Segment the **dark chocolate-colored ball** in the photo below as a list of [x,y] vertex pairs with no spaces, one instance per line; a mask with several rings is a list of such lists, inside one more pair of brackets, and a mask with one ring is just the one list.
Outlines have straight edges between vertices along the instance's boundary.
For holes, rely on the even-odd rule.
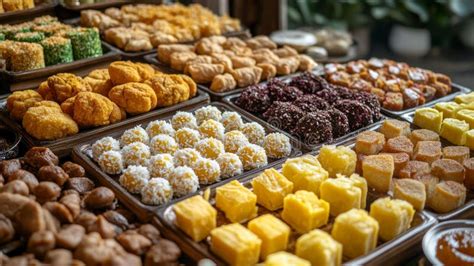
[[291,132],[300,118],[303,117],[304,113],[301,109],[295,106],[289,102],[277,102],[279,101],[273,103],[263,115],[267,122],[277,127],[286,131]]
[[355,100],[341,100],[334,104],[334,108],[339,110],[346,115],[349,121],[349,126],[351,131],[356,130],[373,123],[372,113],[370,109],[366,105],[359,102]]
[[330,118],[328,113],[324,111],[318,111],[316,112],[308,113],[303,116],[298,122],[293,132],[297,136],[303,140],[307,145],[314,145],[322,143],[329,142],[333,140],[332,125],[330,121]]
[[254,85],[246,88],[237,99],[235,103],[240,107],[250,112],[257,113],[261,113],[267,110],[269,106],[270,106],[272,102],[268,94],[268,90],[265,88],[258,85]]
[[307,94],[313,94],[321,90],[328,88],[329,86],[328,82],[322,77],[310,72],[304,72],[298,76],[294,77],[289,84],[290,86],[294,86],[301,90],[302,91]]
[[349,121],[347,116],[342,112],[337,109],[332,109],[327,111],[329,115],[332,126],[333,138],[336,138],[341,137],[350,132]]
[[327,110],[330,106],[325,100],[315,95],[307,94],[300,97],[293,102],[294,105],[298,107],[305,112],[314,112],[320,110]]

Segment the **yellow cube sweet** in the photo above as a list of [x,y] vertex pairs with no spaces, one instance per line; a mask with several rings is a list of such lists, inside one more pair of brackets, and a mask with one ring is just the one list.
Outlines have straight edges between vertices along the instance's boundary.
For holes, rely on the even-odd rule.
[[286,222],[299,233],[304,233],[321,226],[327,224],[329,216],[329,203],[320,199],[312,192],[301,190],[293,194],[287,195],[284,200],[284,205],[282,215],[283,220]]
[[379,225],[377,221],[368,214],[365,210],[357,209],[353,209],[336,217],[331,234],[335,240],[342,244],[344,257],[345,256],[352,259],[366,254],[375,248],[377,244],[377,240],[379,229]]
[[431,130],[435,132],[439,133],[441,128],[441,124],[443,120],[443,113],[433,108],[420,108],[415,111],[413,123],[418,126],[422,128]]
[[410,203],[417,211],[421,211],[424,209],[427,197],[425,185],[422,181],[414,179],[405,178],[403,179],[398,179],[394,181],[394,185],[393,194],[394,198],[404,200]]
[[262,241],[252,232],[240,224],[236,223],[222,226],[211,231],[210,247],[212,252],[213,252],[225,261],[231,265],[244,266],[256,264],[259,260],[260,250]]
[[384,136],[388,139],[401,136],[409,136],[411,132],[410,126],[408,122],[398,120],[394,119],[388,119],[383,122],[383,123],[379,130]]
[[318,160],[323,168],[328,171],[329,177],[336,177],[336,174],[340,174],[344,175],[349,176],[355,172],[357,157],[356,153],[351,149],[345,146],[324,145],[320,150],[320,152],[318,156]]
[[381,133],[374,131],[365,131],[357,135],[356,139],[355,148],[356,153],[359,154],[369,155],[378,154],[383,148],[385,144],[385,136]]
[[442,103],[437,103],[434,108],[443,113],[443,117],[446,118],[456,118],[456,111],[461,107],[458,103],[454,102],[440,102]]
[[472,92],[468,94],[459,95],[455,97],[455,102],[457,102],[459,104],[468,104],[474,102],[474,92]]
[[280,251],[280,252],[275,253],[268,256],[264,264],[264,266],[311,266],[311,263],[308,261],[298,257],[290,253],[284,251]]
[[388,192],[390,188],[393,175],[394,171],[394,161],[392,155],[382,154],[377,155],[372,155],[365,157],[362,163],[362,168],[363,176],[367,181],[369,187],[371,187],[380,192]]
[[249,220],[253,218],[257,215],[258,208],[256,205],[257,200],[257,196],[251,191],[236,180],[234,180],[216,189],[216,207],[225,213],[226,218],[235,223],[241,223]]
[[274,216],[270,214],[266,214],[256,218],[252,220],[248,223],[248,229],[258,236],[262,241],[261,249],[260,253],[260,257],[263,261],[269,255],[276,252],[286,250],[288,243],[290,232],[290,228],[283,222]]
[[357,174],[352,174],[349,178],[353,183],[356,186],[360,189],[361,189],[362,194],[361,199],[361,208],[364,209],[366,208],[367,197],[368,189],[368,185],[366,179],[365,179]]
[[474,129],[474,110],[466,109],[462,109],[464,110],[459,110],[456,114],[456,118],[460,120],[464,121],[468,123],[471,129]]
[[394,238],[398,235],[409,229],[414,216],[415,211],[412,205],[406,201],[398,199],[391,199],[388,197],[378,199],[371,204],[370,209],[370,216],[377,220],[379,225],[379,235],[382,240],[388,241]]
[[353,180],[343,176],[333,179],[328,179],[323,182],[320,187],[321,199],[327,201],[330,206],[330,213],[332,216],[336,216],[353,208],[361,208],[362,192],[360,188],[354,184]]
[[333,239],[330,234],[318,229],[315,229],[310,232],[305,234],[298,238],[296,245],[296,255],[311,262],[312,265],[327,265],[336,266],[341,265],[342,261],[342,245]]
[[301,157],[289,159],[283,164],[282,169],[282,173],[288,180],[292,182],[294,186],[292,191],[304,190],[313,192],[317,195],[319,195],[319,189],[322,182],[328,178],[328,172],[322,168],[316,157],[310,155],[306,155]]
[[465,146],[469,147],[472,150],[474,150],[474,129],[467,131],[465,135],[466,137],[466,139]]
[[211,231],[216,227],[216,221],[217,211],[213,208],[209,202],[205,200],[202,196],[196,195],[180,202],[172,207],[176,217],[176,225],[195,241],[200,241],[207,237]]
[[279,209],[283,207],[283,201],[285,196],[293,192],[293,183],[290,181],[276,170],[272,168],[266,170],[261,174],[252,180],[251,182],[253,189],[253,191],[256,195],[258,204],[272,211]]
[[463,121],[456,119],[450,118],[446,118],[448,119],[444,119],[442,125],[441,124],[440,136],[444,138],[454,144],[459,145],[464,145],[466,141],[466,137],[465,133],[469,130],[469,124],[464,121]]

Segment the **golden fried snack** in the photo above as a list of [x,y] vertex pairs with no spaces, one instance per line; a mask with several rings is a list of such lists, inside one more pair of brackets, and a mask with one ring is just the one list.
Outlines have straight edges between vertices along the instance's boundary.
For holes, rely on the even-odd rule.
[[237,84],[235,80],[231,74],[227,73],[224,74],[218,75],[217,74],[214,78],[211,84],[210,89],[217,92],[222,92],[234,89],[235,88]]
[[211,53],[212,59],[212,63],[225,65],[224,66],[226,72],[230,72],[234,67],[233,66],[232,61],[227,55],[223,54],[221,54],[213,53],[212,55]]
[[32,136],[39,140],[53,140],[76,134],[79,130],[76,123],[69,115],[65,114],[59,109],[55,107],[44,106],[30,107],[25,114],[22,123],[25,130]]
[[162,62],[168,64],[170,64],[170,58],[173,53],[178,52],[186,52],[186,51],[190,52],[194,52],[194,47],[193,45],[175,44],[164,44],[166,45],[162,45],[158,46],[157,53],[158,59]]
[[265,36],[256,36],[247,40],[246,41],[247,46],[253,50],[255,50],[261,48],[267,48],[272,49],[272,50],[277,48],[277,45],[272,41],[271,41],[269,37]]
[[286,45],[281,48],[274,50],[274,52],[277,56],[281,58],[293,56],[297,56],[298,55],[298,51],[291,47]]
[[61,109],[60,105],[56,102],[48,100],[45,100],[37,102],[34,104],[34,107],[38,107],[43,106],[48,107],[55,108],[59,110],[61,110]]
[[298,55],[300,63],[298,69],[298,70],[303,71],[307,71],[311,70],[317,66],[318,64],[310,57],[306,55]]
[[144,83],[131,82],[125,84],[119,85],[112,88],[109,92],[109,99],[122,108],[129,114],[138,114],[147,112],[153,109],[157,106],[157,97],[153,89],[148,85]]
[[261,48],[263,49],[260,49],[253,51],[253,55],[251,57],[255,60],[257,64],[262,63],[269,63],[275,65],[277,65],[279,60],[279,57],[273,52],[270,49],[266,48]]
[[43,100],[42,96],[37,92],[33,90],[27,90],[23,91],[17,91],[12,93],[7,99],[7,109],[9,112],[11,117],[17,120],[22,120],[23,116],[29,108],[35,105],[35,103],[39,102]]
[[192,78],[186,75],[179,75],[184,82],[187,83],[187,84],[189,88],[189,98],[190,98],[194,97],[197,93],[197,85]]
[[292,57],[280,58],[277,65],[276,66],[278,75],[287,75],[293,73],[297,71],[300,64],[300,61],[298,57],[294,56]]
[[156,76],[146,82],[147,84],[151,86],[157,97],[157,106],[160,107],[169,106],[188,100],[190,96],[190,86],[188,85],[189,79],[186,81],[182,78],[186,76],[182,75],[165,75]]
[[115,85],[119,85],[131,82],[143,82],[148,79],[154,76],[155,72],[154,68],[147,64],[138,63],[134,63],[130,61],[115,61],[109,65],[108,69],[111,81]]
[[236,80],[239,87],[245,87],[251,85],[257,84],[260,81],[262,73],[262,69],[258,67],[247,67],[243,68],[240,68],[233,71],[231,73],[235,80]]
[[209,55],[213,53],[222,53],[224,49],[222,47],[219,43],[214,42],[209,38],[204,38],[197,42],[195,46],[196,52],[198,54],[200,54]]
[[150,36],[150,41],[153,47],[157,47],[160,45],[165,44],[169,44],[178,42],[178,39],[172,35],[157,31],[151,35]]
[[222,64],[193,64],[188,67],[188,69],[189,73],[194,81],[198,83],[210,83],[216,75],[221,74],[223,73],[225,68]]
[[22,10],[23,8],[23,1],[21,0],[3,0],[3,7],[5,11],[13,11]]
[[262,70],[261,80],[268,80],[276,76],[277,71],[276,67],[272,64],[268,63],[259,63],[261,64],[257,64],[257,67],[261,68]]
[[231,49],[231,47],[245,47],[246,45],[246,43],[242,40],[240,38],[234,37],[229,37],[222,45],[224,49]]
[[108,93],[113,86],[112,81],[111,81],[108,69],[96,69],[98,70],[94,70],[87,75],[84,79],[91,87],[93,92],[98,93],[105,96],[108,96]]
[[212,36],[205,38],[207,39],[211,42],[215,43],[221,46],[224,45],[224,44],[227,40],[227,38],[223,36],[219,36],[215,35],[216,36]]
[[250,67],[255,66],[256,62],[253,58],[249,57],[237,56],[233,56],[235,57],[231,57],[233,68],[238,69],[236,68]]
[[197,55],[193,52],[187,51],[185,52],[176,52],[171,55],[170,60],[170,64],[171,68],[172,68],[179,71],[183,71],[187,62],[197,57]]
[[214,59],[213,57],[206,55],[199,55],[193,59],[192,59],[185,63],[184,72],[185,74],[189,74],[189,67],[194,64],[212,64]]
[[53,92],[49,87],[48,85],[48,81],[46,80],[41,83],[38,88],[37,91],[45,100],[53,101],[55,100],[55,96]]
[[55,75],[48,78],[48,86],[50,89],[55,101],[61,103],[67,99],[76,95],[80,92],[89,91],[93,91],[89,84],[82,79],[82,78],[70,73],[60,73]]

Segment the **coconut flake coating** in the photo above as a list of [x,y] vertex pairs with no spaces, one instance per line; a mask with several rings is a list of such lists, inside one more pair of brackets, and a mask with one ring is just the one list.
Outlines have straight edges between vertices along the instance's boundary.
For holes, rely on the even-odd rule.
[[214,138],[205,138],[196,143],[195,149],[203,156],[203,157],[212,159],[216,159],[220,154],[225,152],[224,146],[222,142],[221,141]]
[[331,85],[331,86],[335,92],[336,92],[340,99],[354,99],[355,95],[355,93],[349,89],[345,87],[336,85]]
[[348,133],[350,132],[349,121],[346,115],[337,109],[331,109],[327,111],[329,115],[332,126],[332,128],[333,138],[337,138],[343,136]]
[[148,146],[141,142],[134,142],[130,144],[129,144],[122,149],[122,153],[124,164],[127,167],[131,165],[147,165],[149,159],[151,155],[150,153],[150,149]]
[[135,127],[127,130],[123,133],[121,137],[120,142],[122,146],[125,146],[134,142],[141,142],[147,145],[149,141],[149,137],[146,131],[141,126],[137,126]]
[[274,101],[276,100],[281,93],[281,92],[287,85],[285,82],[277,78],[273,78],[267,82],[266,87],[267,90],[271,100]]
[[162,134],[160,134],[153,137],[150,142],[150,147],[153,154],[159,154],[163,153],[174,154],[174,153],[179,147],[174,138],[173,138],[168,135]]
[[333,107],[344,113],[347,117],[349,121],[350,130],[353,131],[359,129],[372,123],[373,122],[371,110],[365,105],[361,103],[354,100],[341,100],[336,103]]
[[328,89],[324,89],[317,92],[314,94],[327,102],[331,105],[335,103],[340,100],[340,99],[339,95],[335,89],[331,88],[326,88]]
[[140,193],[142,189],[146,186],[150,178],[150,175],[148,170],[146,167],[142,166],[131,165],[125,169],[119,179],[119,183],[128,191],[135,194]]
[[226,152],[235,153],[237,152],[239,148],[248,144],[249,144],[249,142],[245,134],[240,131],[235,130],[233,131],[227,132],[224,137],[224,147]]
[[320,110],[326,110],[331,107],[330,106],[327,101],[315,95],[313,95],[307,94],[300,97],[293,102],[294,105],[299,108],[304,112],[306,113],[313,112]]
[[286,135],[279,133],[270,133],[265,137],[264,144],[264,148],[268,157],[273,158],[279,158],[288,157],[291,153],[292,147],[290,141],[290,140]]
[[178,144],[180,148],[190,148],[194,147],[197,142],[201,139],[201,135],[200,132],[194,129],[188,128],[182,128],[178,130],[177,130],[175,134],[175,139]]
[[175,130],[178,130],[182,128],[186,128],[197,129],[198,125],[197,126],[197,121],[195,117],[192,113],[179,111],[172,117],[171,122],[172,125]]
[[265,136],[265,129],[259,124],[255,122],[250,122],[252,123],[247,123],[242,126],[241,131],[247,138],[249,142],[258,145],[263,145],[263,141]]
[[329,85],[325,79],[310,72],[305,72],[294,78],[293,77],[289,84],[291,86],[292,86],[296,87],[302,91],[307,94],[313,94],[329,87]]
[[237,154],[239,157],[242,163],[245,170],[251,170],[257,168],[263,167],[263,166],[267,165],[267,156],[264,148],[254,144],[249,144],[247,145],[242,147],[238,150]]
[[148,168],[151,176],[154,177],[159,177],[168,178],[174,168],[173,158],[174,157],[169,154],[159,154],[152,156],[149,161]]
[[270,106],[272,102],[269,96],[267,89],[258,85],[254,85],[246,88],[237,99],[235,103],[240,107],[250,112],[259,113],[263,112]]
[[212,119],[216,121],[221,121],[222,116],[221,112],[217,107],[213,106],[205,106],[198,109],[194,112],[197,122],[198,126],[202,123],[207,120]]
[[120,149],[120,145],[119,141],[111,137],[104,137],[104,138],[97,140],[92,146],[92,150],[93,160],[98,161],[100,157],[104,152],[109,151],[119,151]]
[[199,179],[191,168],[186,166],[179,166],[174,169],[170,176],[169,181],[174,193],[174,197],[181,197],[196,192],[199,188]]
[[311,145],[332,141],[332,125],[328,113],[324,111],[316,111],[318,112],[308,113],[302,118],[298,122],[294,130],[294,134],[301,138],[306,144]]
[[192,148],[184,148],[186,149],[181,149],[176,151],[174,155],[173,160],[175,166],[187,166],[191,167],[201,158],[201,154],[196,150]]
[[224,153],[219,156],[216,160],[220,167],[221,173],[221,177],[225,179],[226,178],[232,177],[243,173],[243,165],[240,159],[236,154],[232,153]]
[[300,108],[296,106],[289,102],[274,102],[272,105],[263,115],[267,120],[267,122],[277,127],[286,131],[291,131],[295,127],[297,122],[303,117],[304,113]]
[[169,123],[165,121],[161,120],[156,120],[149,123],[146,128],[146,132],[147,132],[150,138],[152,138],[157,135],[160,134],[165,134],[174,137],[175,133],[173,126]]
[[220,181],[220,175],[221,173],[219,164],[214,160],[209,159],[205,158],[200,158],[194,165],[192,168],[194,171],[199,180],[200,185],[201,184],[211,184]]
[[303,92],[299,89],[297,87],[291,86],[286,86],[279,90],[274,99],[275,99],[275,101],[287,102],[291,102],[295,100],[299,97],[303,95]]
[[149,205],[160,205],[166,203],[172,199],[173,195],[173,191],[171,186],[167,180],[163,178],[151,178],[141,191],[142,202]]
[[98,162],[99,165],[102,170],[103,171],[108,174],[112,174],[113,175],[122,173],[123,169],[123,163],[122,156],[120,152],[115,150],[110,150],[105,152],[100,155]]
[[381,118],[381,107],[377,97],[373,94],[365,92],[359,92],[354,94],[355,96],[355,100],[356,100],[364,104],[371,110],[372,116],[374,122],[380,120]]
[[199,129],[200,135],[204,138],[212,137],[217,139],[222,140],[224,136],[225,130],[224,126],[219,122],[215,120],[211,119],[204,121],[200,124]]
[[233,130],[238,130],[242,127],[243,123],[242,117],[237,112],[229,111],[225,111],[222,115],[221,123],[222,123],[225,128],[225,132],[229,132]]

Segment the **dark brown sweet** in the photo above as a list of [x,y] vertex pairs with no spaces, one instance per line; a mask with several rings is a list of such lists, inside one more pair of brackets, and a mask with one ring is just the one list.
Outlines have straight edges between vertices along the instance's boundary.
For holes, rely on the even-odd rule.
[[166,265],[175,261],[181,256],[181,251],[177,245],[173,242],[165,239],[161,239],[158,243],[152,246],[147,253],[145,257],[145,262],[144,266]]
[[337,138],[343,136],[349,132],[350,131],[349,122],[349,121],[346,115],[337,109],[332,109],[327,111],[329,115],[332,126],[332,128],[333,138]]
[[337,85],[330,85],[335,91],[341,100],[342,99],[354,99],[354,97],[356,93],[352,92],[351,90],[346,87],[341,86]]
[[42,167],[42,166],[53,165],[58,165],[59,161],[58,157],[48,148],[42,147],[32,147],[25,155],[25,162],[31,166],[32,167],[38,169]]
[[364,104],[371,110],[372,116],[374,122],[380,120],[381,118],[381,108],[380,103],[376,96],[373,94],[365,92],[357,92],[359,93],[354,93],[353,95],[355,99],[356,100]]
[[69,178],[67,182],[66,183],[65,188],[69,189],[73,189],[82,194],[87,192],[90,191],[95,188],[93,181],[86,177],[72,177],[74,178]]
[[296,87],[292,86],[286,86],[279,90],[278,92],[273,99],[276,101],[288,102],[292,102],[296,100],[299,97],[303,96],[303,92]]
[[323,111],[329,109],[330,105],[324,100],[315,95],[307,94],[296,99],[293,103],[295,106],[299,107],[302,111],[307,112],[314,112],[319,110]]
[[68,180],[69,176],[61,167],[54,165],[48,165],[40,168],[38,172],[38,180],[43,181],[51,181],[61,186]]
[[293,131],[294,134],[303,139],[306,144],[311,145],[332,141],[332,125],[328,113],[324,111],[317,111],[319,112],[308,113],[301,118],[296,125]]
[[369,108],[365,105],[354,100],[341,100],[336,103],[333,107],[339,110],[346,115],[349,121],[349,125],[351,130],[352,131],[356,130],[373,123],[372,113]]
[[38,184],[38,181],[36,177],[31,173],[25,170],[21,169],[19,170],[18,170],[11,175],[8,181],[19,180],[21,180],[27,184],[30,191],[31,192],[33,192],[35,188]]
[[242,108],[248,111],[256,113],[260,113],[265,111],[271,104],[271,100],[268,94],[268,90],[258,85],[254,85],[246,88],[237,99],[235,103]]
[[313,94],[329,87],[329,85],[325,79],[310,72],[305,72],[294,78],[290,81],[289,86],[294,86],[298,88],[302,91],[307,94]]
[[113,191],[108,188],[104,187],[98,187],[93,190],[88,194],[84,197],[84,202],[87,207],[91,209],[98,209],[108,207],[112,205],[115,198],[115,193],[114,195]]
[[330,104],[335,104],[338,100],[339,102],[340,98],[337,92],[332,88],[328,88],[319,91],[314,94],[326,101]]
[[293,130],[299,120],[303,117],[304,113],[302,110],[291,103],[287,102],[274,102],[263,115],[267,122],[275,126],[284,130],[289,131]]
[[19,160],[17,159],[13,159],[11,160],[5,160],[0,162],[0,174],[2,174],[8,181],[10,177],[13,173],[14,173],[21,168],[21,164]]
[[287,86],[289,85],[280,79],[276,78],[273,78],[266,83],[266,88],[268,92],[269,98],[270,96],[271,101],[275,101],[279,94],[281,94],[281,90]]
[[78,164],[74,163],[67,161],[69,162],[65,162],[62,166],[63,170],[71,177],[84,177],[85,175],[85,171],[83,167]]

